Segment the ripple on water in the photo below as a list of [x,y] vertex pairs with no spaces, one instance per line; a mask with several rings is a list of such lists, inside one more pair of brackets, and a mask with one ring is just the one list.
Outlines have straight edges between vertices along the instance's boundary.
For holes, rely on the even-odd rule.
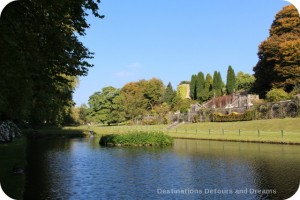
[[[25,199],[31,199],[37,195],[34,191],[38,190],[43,199],[133,199],[184,199],[188,198],[223,199],[267,199],[281,199],[288,198],[298,187],[300,176],[299,164],[300,164],[299,146],[286,146],[278,145],[234,143],[190,140],[176,140],[173,148],[105,148],[93,145],[95,141],[88,139],[70,139],[63,142],[54,140],[39,143],[29,144],[28,156],[29,168],[28,179],[25,194]],[[172,189],[190,189],[205,192],[209,189],[230,190],[248,190],[247,194],[236,195],[218,194],[191,194],[187,195],[177,194],[157,194],[163,190],[170,193]],[[271,189],[276,189],[277,195],[249,194],[250,189],[256,190]]]

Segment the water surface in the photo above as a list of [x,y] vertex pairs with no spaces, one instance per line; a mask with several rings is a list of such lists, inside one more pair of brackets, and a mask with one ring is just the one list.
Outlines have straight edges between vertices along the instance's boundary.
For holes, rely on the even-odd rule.
[[173,147],[163,148],[152,147],[144,148],[137,147],[131,148],[112,148],[100,147],[98,143],[99,138],[85,138],[83,139],[44,139],[32,140],[28,141],[27,157],[28,161],[26,190],[24,195],[25,199],[134,199],[272,199],[285,199],[293,195],[299,186],[300,176],[300,146],[248,143],[190,140],[176,139]]

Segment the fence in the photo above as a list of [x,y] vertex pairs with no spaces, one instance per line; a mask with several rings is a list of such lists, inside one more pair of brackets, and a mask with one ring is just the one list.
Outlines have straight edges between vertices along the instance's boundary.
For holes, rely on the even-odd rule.
[[264,137],[281,139],[287,139],[285,138],[291,139],[295,138],[300,139],[300,132],[293,132],[284,130],[270,131],[266,131],[261,129],[253,130],[247,130],[239,129],[235,130],[217,129],[205,129],[207,130],[196,128],[192,129],[178,127],[178,128],[169,129],[164,125],[143,125],[141,126],[123,126],[101,127],[91,127],[91,129],[104,134],[123,133],[138,131],[160,131],[169,134],[181,136],[187,135],[191,136],[203,136],[207,137],[214,136],[219,136],[224,137],[228,136],[237,138],[238,137],[249,137],[264,138]]

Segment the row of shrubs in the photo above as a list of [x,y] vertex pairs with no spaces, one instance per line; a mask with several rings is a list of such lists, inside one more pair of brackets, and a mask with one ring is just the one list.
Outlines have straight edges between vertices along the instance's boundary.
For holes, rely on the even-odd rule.
[[227,115],[225,115],[221,113],[214,113],[213,116],[213,121],[216,122],[225,122],[242,121],[249,121],[254,119],[254,111],[252,110],[248,110],[244,113],[241,113],[233,112]]
[[166,116],[162,117],[152,118],[145,118],[141,121],[142,125],[153,125],[162,124],[166,124],[170,123],[170,121],[168,117]]
[[123,123],[120,124],[122,124],[130,126],[131,125],[138,125],[136,124],[143,125],[154,125],[163,124],[167,124],[171,123],[169,117],[167,116],[159,116],[157,117],[146,117],[142,119],[134,120],[129,120]]
[[172,145],[173,143],[173,138],[169,136],[164,134],[163,132],[157,131],[145,132],[147,131],[136,131],[138,132],[133,132],[122,134],[114,134],[106,135],[102,136],[99,142],[101,146],[165,146]]

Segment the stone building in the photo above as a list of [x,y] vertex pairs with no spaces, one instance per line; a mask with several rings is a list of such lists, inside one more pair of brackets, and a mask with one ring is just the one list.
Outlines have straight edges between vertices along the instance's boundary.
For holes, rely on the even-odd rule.
[[188,84],[181,84],[177,86],[177,94],[183,99],[190,99],[190,85]]

